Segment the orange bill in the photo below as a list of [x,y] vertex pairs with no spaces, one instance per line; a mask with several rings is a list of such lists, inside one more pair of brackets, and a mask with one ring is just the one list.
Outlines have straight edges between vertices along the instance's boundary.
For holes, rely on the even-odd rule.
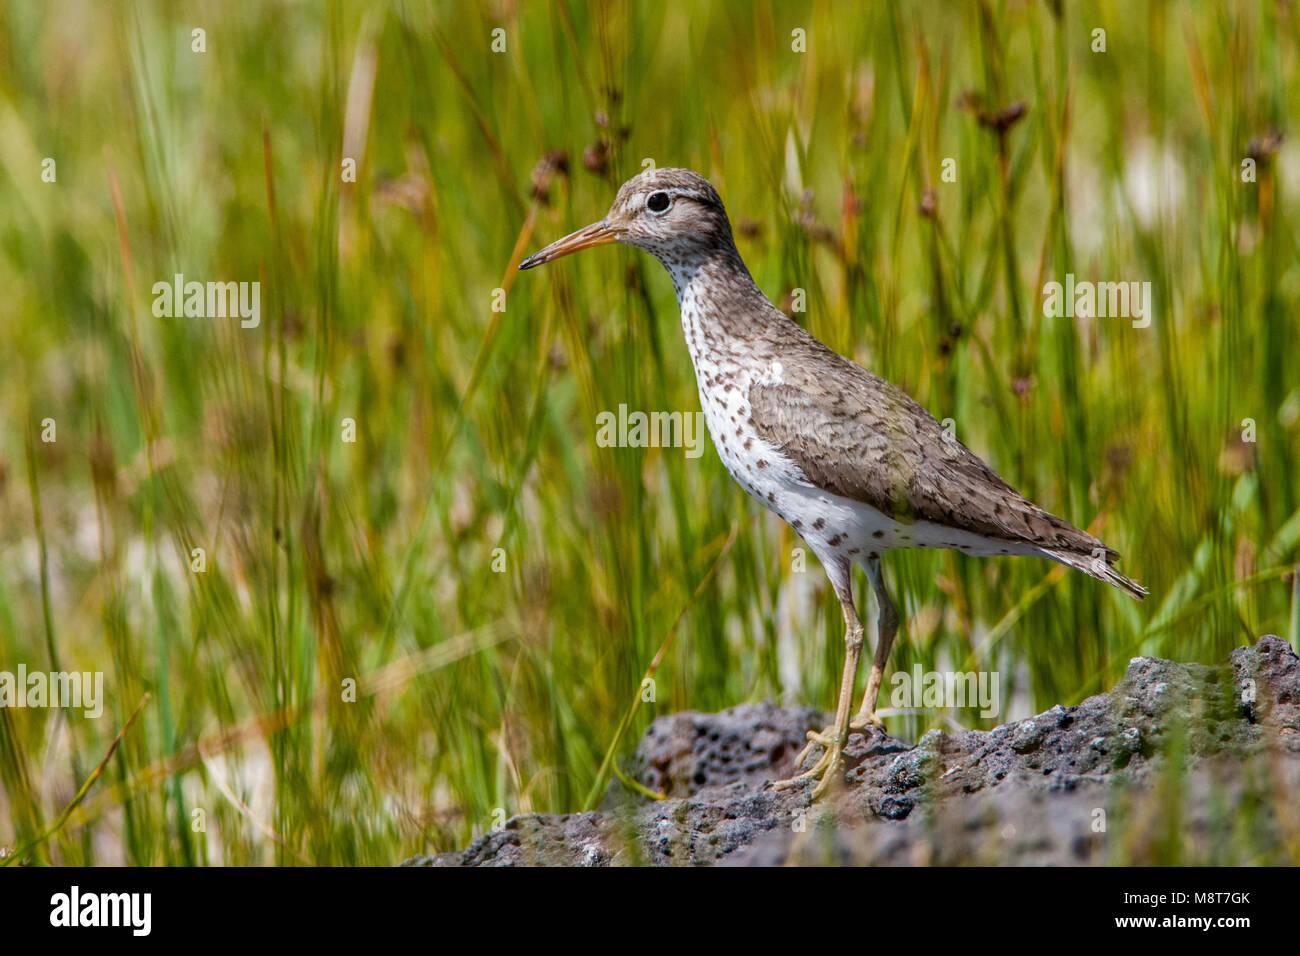
[[556,241],[521,261],[518,268],[524,270],[532,268],[584,249],[616,241],[619,231],[609,226],[605,221],[601,221],[574,232]]

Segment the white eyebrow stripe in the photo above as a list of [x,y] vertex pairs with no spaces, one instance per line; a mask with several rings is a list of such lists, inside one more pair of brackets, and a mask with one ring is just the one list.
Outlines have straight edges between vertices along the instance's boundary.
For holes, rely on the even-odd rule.
[[629,212],[647,207],[649,197],[660,192],[666,193],[673,198],[686,198],[699,202],[704,205],[714,204],[712,198],[706,193],[688,187],[670,186],[651,188],[648,192],[637,194],[630,199]]
[[709,200],[707,195],[696,190],[680,188],[675,188],[670,191],[679,196],[692,199],[701,202],[708,202]]

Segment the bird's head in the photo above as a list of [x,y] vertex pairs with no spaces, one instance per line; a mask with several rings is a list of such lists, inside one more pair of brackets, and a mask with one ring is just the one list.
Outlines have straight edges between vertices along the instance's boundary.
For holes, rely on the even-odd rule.
[[719,194],[708,181],[695,172],[680,168],[658,168],[644,171],[623,184],[605,218],[554,242],[521,262],[519,269],[529,269],[583,249],[612,242],[638,247],[654,255],[672,272],[683,267],[687,268],[716,252],[735,248],[730,225]]

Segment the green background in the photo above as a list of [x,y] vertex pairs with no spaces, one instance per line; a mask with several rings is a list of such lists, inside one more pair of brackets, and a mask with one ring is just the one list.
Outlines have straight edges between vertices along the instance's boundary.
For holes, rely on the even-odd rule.
[[[1022,492],[1122,551],[1121,569],[1152,590],[1145,603],[1043,561],[895,552],[885,566],[905,622],[892,667],[998,670],[1005,699],[997,722],[968,709],[893,715],[890,730],[913,738],[929,727],[984,727],[1108,689],[1137,653],[1213,663],[1265,632],[1298,638],[1300,268],[1295,229],[1300,164],[1287,130],[1299,92],[1297,11],[1286,4],[1125,2],[711,3],[118,3],[9,1],[0,17],[0,669],[104,671],[107,703],[99,721],[64,710],[0,709],[0,844],[29,863],[390,863],[416,852],[452,849],[516,811],[576,811],[599,799],[613,767],[654,715],[767,699],[832,706],[843,652],[839,609],[816,560],[789,529],[742,494],[712,451],[598,447],[595,416],[619,408],[696,412],[699,403],[670,282],[654,261],[612,246],[522,275],[512,268],[522,255],[604,214],[620,182],[650,161],[698,169],[721,190],[755,280],[777,304],[804,289],[808,330],[904,387]],[[1042,285],[1073,272],[1080,280],[1152,282],[1154,321],[1043,318]],[[260,281],[262,322],[153,316],[151,286],[178,273],[197,281]],[[63,816],[146,694],[151,696],[80,802]],[[1001,134],[989,128],[996,112],[1023,100],[1025,115]],[[641,682],[662,649],[649,702]],[[1255,153],[1256,181],[1242,182],[1242,160]],[[343,157],[356,159],[356,183],[341,179]]]

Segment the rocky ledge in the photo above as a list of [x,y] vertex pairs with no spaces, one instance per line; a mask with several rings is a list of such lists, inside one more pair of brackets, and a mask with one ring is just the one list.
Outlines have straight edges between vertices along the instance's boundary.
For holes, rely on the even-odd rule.
[[459,852],[412,858],[403,865],[880,864],[1295,864],[1300,861],[1300,660],[1286,641],[1270,635],[1233,652],[1227,665],[1207,666],[1136,657],[1114,690],[989,731],[929,732],[913,745],[875,728],[850,736],[844,787],[813,805],[810,786],[776,792],[768,782],[790,776],[806,731],[821,726],[827,717],[815,709],[781,709],[769,704],[744,705],[716,714],[686,712],[654,720],[629,763],[636,780],[665,799],[651,800],[615,784],[596,813],[518,815]]

